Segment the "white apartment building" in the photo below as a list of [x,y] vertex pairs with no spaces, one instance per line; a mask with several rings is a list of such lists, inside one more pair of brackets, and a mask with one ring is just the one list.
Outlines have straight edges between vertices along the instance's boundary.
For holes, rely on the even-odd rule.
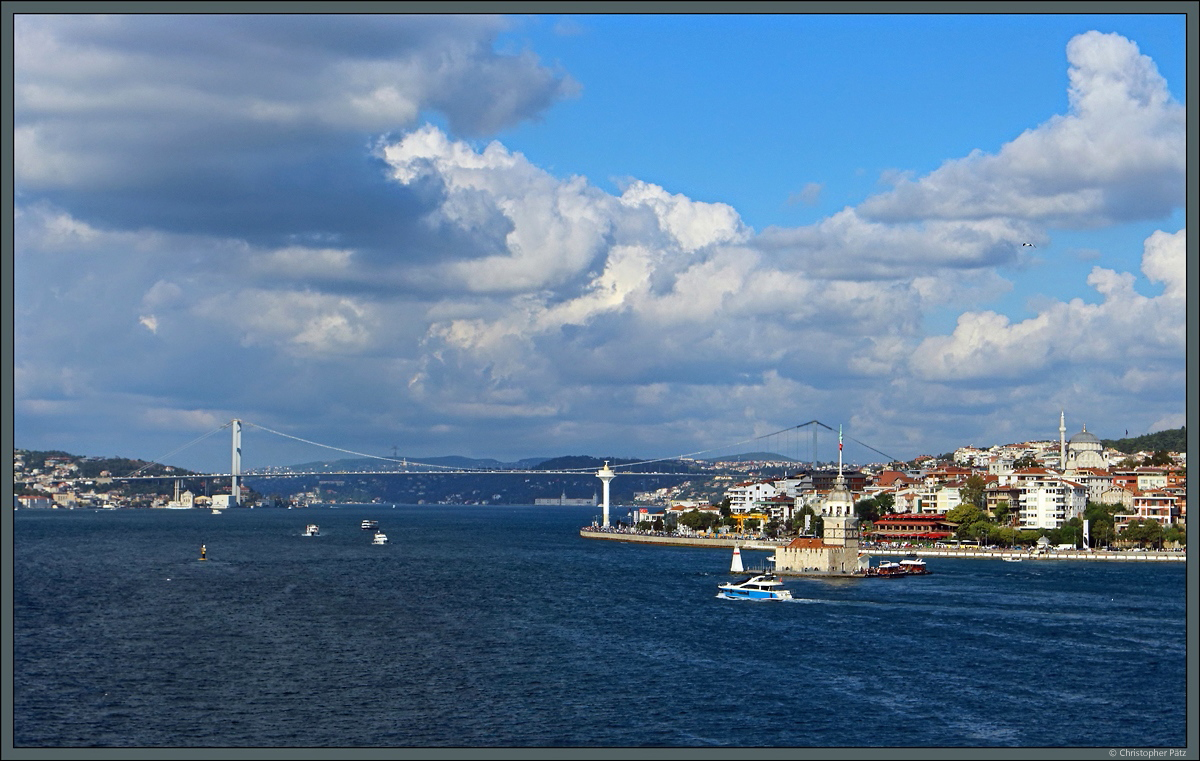
[[769,481],[746,482],[735,485],[726,491],[725,495],[730,501],[730,509],[732,513],[746,513],[754,511],[756,503],[767,500],[780,494],[775,481]]
[[967,446],[958,448],[953,454],[953,460],[956,464],[969,467],[972,467],[988,461],[990,458],[988,452],[974,447]]
[[1086,506],[1088,493],[1087,488],[1078,483],[1054,476],[1025,477],[1014,485],[1018,493],[1017,505],[1019,529],[1056,529],[1072,517],[1082,516]]
[[1167,474],[1165,470],[1145,468],[1138,468],[1137,473],[1137,489],[1140,491],[1151,491],[1165,488],[1168,484]]
[[961,504],[961,493],[957,484],[934,483],[927,483],[920,486],[916,494],[917,508],[911,512],[944,514]]

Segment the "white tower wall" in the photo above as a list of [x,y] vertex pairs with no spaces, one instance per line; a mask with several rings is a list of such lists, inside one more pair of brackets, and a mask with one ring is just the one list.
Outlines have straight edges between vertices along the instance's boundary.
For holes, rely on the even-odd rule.
[[610,497],[610,483],[616,474],[611,469],[606,461],[604,465],[597,473],[597,477],[601,479],[603,484],[603,492],[602,527],[609,527]]

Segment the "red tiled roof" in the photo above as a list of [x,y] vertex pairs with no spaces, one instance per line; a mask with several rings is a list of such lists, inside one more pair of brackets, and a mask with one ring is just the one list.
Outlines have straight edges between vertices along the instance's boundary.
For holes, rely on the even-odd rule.
[[818,549],[826,546],[822,539],[809,537],[799,537],[792,540],[787,546],[789,548],[801,548]]

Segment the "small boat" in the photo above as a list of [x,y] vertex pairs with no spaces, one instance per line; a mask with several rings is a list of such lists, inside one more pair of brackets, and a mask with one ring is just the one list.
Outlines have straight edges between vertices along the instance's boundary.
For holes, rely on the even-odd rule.
[[316,524],[308,524],[304,532],[303,536],[319,536],[319,526]]
[[366,530],[372,530],[377,529],[379,524],[377,520],[363,520],[361,524],[361,529]]
[[726,599],[775,600],[792,600],[791,592],[783,588],[782,582],[773,574],[759,574],[751,577],[739,583],[730,583],[719,585],[719,592],[717,596]]
[[387,537],[385,533],[381,531],[376,531],[373,536],[372,545],[384,545],[388,543]]
[[222,514],[222,510],[218,508],[212,508],[211,513],[211,514],[216,515]]
[[906,575],[921,575],[929,573],[925,561],[920,559],[905,559],[900,561],[900,566],[905,569]]
[[1021,562],[1022,558],[1018,556],[1016,557],[1009,557],[1005,556],[1001,559],[1006,562]]
[[882,561],[876,566],[870,567],[867,575],[883,577],[898,577],[908,575],[908,571],[905,566],[893,561]]

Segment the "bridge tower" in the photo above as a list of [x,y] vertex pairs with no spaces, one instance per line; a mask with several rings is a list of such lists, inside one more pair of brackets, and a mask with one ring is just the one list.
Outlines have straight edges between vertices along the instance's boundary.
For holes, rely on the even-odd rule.
[[232,426],[231,500],[232,502],[231,507],[236,506],[240,506],[240,486],[238,480],[240,474],[241,454],[241,429],[242,421],[239,419],[232,419]]
[[603,500],[602,527],[609,527],[610,493],[610,483],[615,477],[615,473],[609,466],[606,460],[604,466],[596,472],[597,477],[601,479],[603,484]]

